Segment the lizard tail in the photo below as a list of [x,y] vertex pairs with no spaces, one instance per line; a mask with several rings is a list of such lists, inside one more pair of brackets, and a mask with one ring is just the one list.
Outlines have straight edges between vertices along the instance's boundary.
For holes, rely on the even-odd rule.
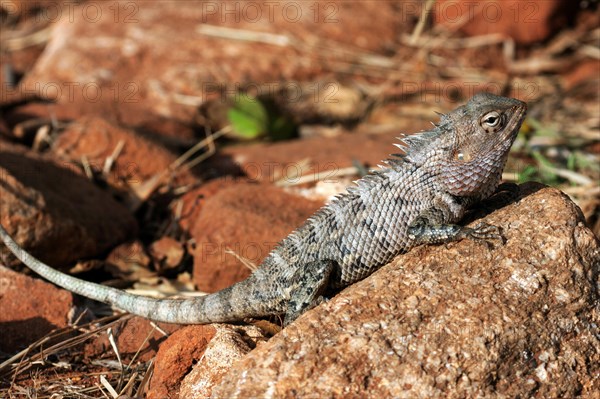
[[248,296],[248,285],[254,284],[252,276],[245,280],[221,291],[202,297],[190,299],[156,299],[132,294],[125,291],[82,280],[58,271],[52,268],[31,255],[17,244],[0,224],[0,237],[9,250],[25,265],[49,281],[67,290],[85,297],[111,305],[124,311],[150,319],[154,321],[179,324],[203,324],[238,320],[248,317],[258,317],[268,315],[268,310],[259,306],[253,308],[252,303],[261,303]]

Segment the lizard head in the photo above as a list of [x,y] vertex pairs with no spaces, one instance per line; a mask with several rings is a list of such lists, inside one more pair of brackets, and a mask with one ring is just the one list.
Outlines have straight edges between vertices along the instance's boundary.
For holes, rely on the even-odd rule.
[[443,116],[440,125],[441,129],[446,130],[443,135],[448,141],[445,147],[445,155],[442,160],[442,176],[450,194],[458,196],[467,196],[474,195],[485,197],[491,194],[498,185],[508,154],[526,114],[527,107],[526,103],[515,99],[497,96],[489,93],[481,93],[476,95],[465,105]]

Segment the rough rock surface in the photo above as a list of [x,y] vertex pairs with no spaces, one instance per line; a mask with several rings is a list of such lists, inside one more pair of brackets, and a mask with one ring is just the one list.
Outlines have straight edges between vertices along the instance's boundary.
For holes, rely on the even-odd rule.
[[67,326],[69,319],[69,313],[74,306],[74,302],[72,294],[43,281],[13,271],[0,265],[0,351],[13,354],[55,329]]
[[178,221],[180,227],[185,231],[189,232],[194,230],[197,221],[207,200],[218,192],[224,188],[234,186],[239,183],[248,182],[246,179],[240,178],[219,178],[208,181],[184,194],[180,199],[180,205],[175,206],[181,208],[181,215]]
[[230,250],[258,266],[273,247],[323,205],[321,201],[315,201],[287,193],[279,188],[264,184],[239,183],[222,189],[206,200],[191,233],[195,240],[196,246],[194,253],[194,281],[199,290],[206,292],[217,291],[245,278],[250,274],[251,270],[230,253]]
[[189,373],[194,363],[198,362],[202,357],[209,342],[215,335],[216,331],[214,326],[210,325],[197,325],[184,327],[172,334],[160,347],[156,357],[154,371],[147,396],[148,399],[153,399],[176,398],[180,383],[183,377]]
[[[41,156],[22,147],[0,142],[0,222],[24,249],[55,267],[59,268],[75,260],[87,258],[101,254],[134,234],[138,225],[130,212],[108,194],[97,187],[86,178],[51,159],[45,156]],[[12,258],[2,244],[0,255],[4,257],[6,264]]]
[[235,361],[240,359],[254,348],[259,343],[266,340],[264,333],[258,328],[254,326],[239,326],[215,324],[216,333],[213,339],[209,342],[201,359],[193,367],[192,371],[186,375],[181,384],[179,392],[179,398],[207,398],[211,396],[212,391],[212,387],[219,383],[224,375],[230,370]]
[[[213,391],[213,397],[225,398],[270,397],[286,398],[301,397],[427,398],[456,397],[529,397],[559,398],[591,395],[600,389],[600,343],[597,327],[600,322],[598,283],[600,263],[600,247],[597,239],[584,224],[580,210],[560,191],[534,184],[520,186],[520,199],[488,215],[485,221],[502,227],[507,241],[491,248],[484,244],[467,240],[442,246],[420,247],[400,257],[370,277],[348,288],[330,301],[306,313],[279,334],[238,362]],[[498,206],[499,199],[487,203]]]

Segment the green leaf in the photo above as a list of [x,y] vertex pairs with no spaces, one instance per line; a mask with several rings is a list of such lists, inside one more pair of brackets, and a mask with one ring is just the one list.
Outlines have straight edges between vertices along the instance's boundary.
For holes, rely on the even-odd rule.
[[268,127],[268,119],[267,112],[265,108],[258,99],[250,97],[244,94],[239,94],[233,101],[232,106],[228,109],[227,114],[228,119],[232,127],[232,134],[243,139],[255,139],[267,133]]

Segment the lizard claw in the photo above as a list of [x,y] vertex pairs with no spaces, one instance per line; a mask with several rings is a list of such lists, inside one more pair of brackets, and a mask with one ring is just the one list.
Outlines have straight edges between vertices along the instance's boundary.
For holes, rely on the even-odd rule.
[[492,240],[498,240],[505,244],[505,238],[503,237],[501,228],[497,226],[488,224],[484,222],[480,222],[472,228],[466,228],[463,235],[467,238],[475,240],[488,242]]

